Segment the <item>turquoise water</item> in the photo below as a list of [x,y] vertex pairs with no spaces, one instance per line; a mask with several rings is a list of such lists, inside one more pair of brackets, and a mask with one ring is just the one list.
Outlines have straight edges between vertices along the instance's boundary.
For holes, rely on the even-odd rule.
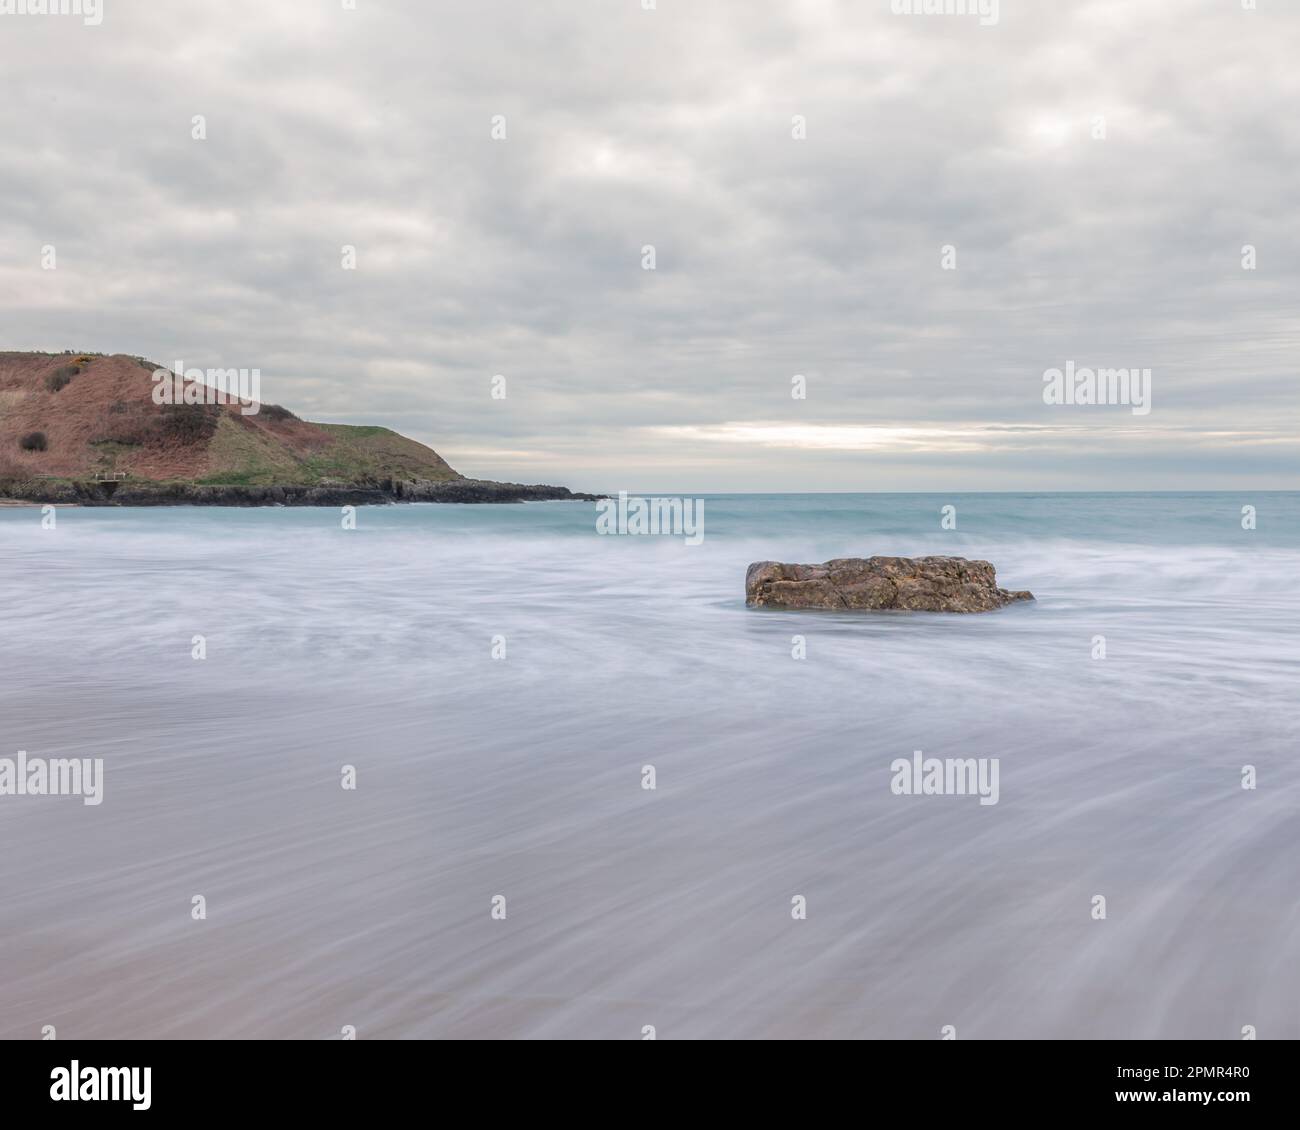
[[[0,908],[0,1035],[183,1036],[332,1037],[349,1023],[363,1036],[641,1036],[854,1036],[936,1038],[947,1023],[963,1038],[1097,1036],[1299,1036],[1295,855],[1300,839],[1295,698],[1300,674],[1300,493],[705,495],[703,545],[668,537],[597,537],[592,503],[362,508],[351,531],[332,509],[61,509],[50,531],[36,509],[0,508],[1,754],[103,757],[106,799],[96,808],[65,797],[0,797],[0,858],[36,861],[6,874]],[[1037,602],[973,617],[772,612],[744,608],[743,573],[753,559],[813,560],[873,554],[955,553],[994,561],[1003,586],[1033,590]],[[892,794],[889,763],[919,748],[927,755],[1000,759],[1000,803]],[[356,767],[358,789],[340,789],[341,766]],[[207,898],[207,920],[191,919],[193,895]],[[793,896],[807,898],[807,920],[790,918]],[[1255,766],[1258,788],[1241,789],[1242,766]],[[956,506],[956,530],[940,528],[943,506]],[[490,917],[496,894],[507,896],[506,920]],[[1107,898],[1107,919],[1090,916],[1095,895]]]
[[[919,538],[941,550],[967,544],[1067,539],[1153,545],[1216,545],[1243,549],[1300,547],[1300,492],[1237,491],[1233,492],[1079,493],[929,493],[703,494],[706,522],[708,539],[764,539],[798,536],[815,543],[866,536],[903,539],[902,548],[913,550]],[[517,536],[590,536],[594,527],[591,504],[523,504],[515,505],[421,505],[365,508],[361,529]],[[251,508],[177,507],[163,511],[145,508],[82,511],[88,521],[102,519],[114,528],[189,529],[198,524],[237,530],[337,528],[336,512],[315,508]],[[957,507],[957,530],[940,530],[940,510],[948,504]],[[1257,508],[1256,530],[1243,540],[1242,506]],[[27,525],[29,511],[7,511],[0,518]],[[655,496],[655,491],[629,491],[629,496]],[[864,554],[871,547],[847,546]]]

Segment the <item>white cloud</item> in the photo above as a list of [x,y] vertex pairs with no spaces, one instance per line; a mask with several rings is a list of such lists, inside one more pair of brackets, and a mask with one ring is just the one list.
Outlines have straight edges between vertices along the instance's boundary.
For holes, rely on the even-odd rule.
[[[0,35],[7,94],[0,164],[0,333],[5,348],[93,348],[261,367],[275,398],[304,415],[387,424],[463,458],[462,471],[487,477],[543,477],[592,488],[672,474],[684,488],[795,489],[857,479],[856,457],[888,459],[894,485],[1033,485],[1049,470],[1055,482],[1132,487],[1183,476],[1187,486],[1298,485],[1290,435],[1300,432],[1294,387],[1300,134],[1289,115],[1300,10],[1274,5],[1250,14],[1216,1],[1006,0],[996,28],[965,20],[892,17],[887,6],[849,2],[662,4],[472,0],[426,5],[232,2],[116,0],[99,29],[64,20],[5,20]],[[1087,433],[1043,413],[1040,374],[1071,357],[1081,364],[1151,366],[1157,389],[1147,461],[1131,421],[1099,418]],[[808,402],[788,398],[793,373],[809,376]],[[40,271],[39,248],[58,245],[59,271]],[[489,399],[491,374],[508,375],[508,400]],[[1240,246],[1257,245],[1260,269],[1241,271]],[[957,246],[958,270],[939,271],[941,245]],[[491,115],[507,115],[508,141],[490,140]],[[208,141],[190,139],[191,115],[207,116]],[[358,270],[340,270],[341,245],[357,246]],[[640,270],[642,245],[656,245],[658,271]],[[1092,114],[1106,115],[1107,139],[1091,140]],[[807,118],[807,140],[790,138],[791,115]]]

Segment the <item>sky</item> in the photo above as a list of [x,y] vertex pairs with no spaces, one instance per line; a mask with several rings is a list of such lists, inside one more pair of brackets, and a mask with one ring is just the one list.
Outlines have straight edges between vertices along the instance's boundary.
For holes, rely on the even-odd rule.
[[[97,27],[74,15],[8,14],[0,1],[0,349],[117,351],[188,366],[260,368],[264,398],[314,420],[387,425],[432,446],[464,475],[612,491],[1300,489],[1300,223],[1300,4],[1285,0],[1017,0],[1001,0],[994,23],[975,14],[905,14],[901,0],[656,0],[342,0],[105,0]],[[1151,369],[1151,405],[1044,403],[1045,372],[1078,367]]]

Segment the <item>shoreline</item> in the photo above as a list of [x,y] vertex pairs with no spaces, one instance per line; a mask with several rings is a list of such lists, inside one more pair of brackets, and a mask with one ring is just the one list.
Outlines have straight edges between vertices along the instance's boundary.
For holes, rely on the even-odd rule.
[[541,501],[596,501],[606,496],[568,490],[563,487],[458,479],[445,481],[412,480],[404,481],[387,480],[375,485],[335,484],[258,486],[117,481],[113,482],[64,481],[39,485],[30,482],[0,487],[0,506],[38,506],[49,505],[99,507],[218,506],[230,507],[383,505],[420,502],[448,504],[501,504]]

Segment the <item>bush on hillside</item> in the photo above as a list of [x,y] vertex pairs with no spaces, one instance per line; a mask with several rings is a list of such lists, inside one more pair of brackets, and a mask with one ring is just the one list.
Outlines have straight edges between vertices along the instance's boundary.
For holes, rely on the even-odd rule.
[[21,437],[19,444],[22,449],[28,451],[46,451],[48,445],[45,433],[37,431],[28,433]]
[[73,378],[81,372],[81,368],[77,365],[63,366],[56,370],[45,379],[45,387],[52,392],[57,392],[70,383]]
[[152,430],[155,437],[165,443],[191,444],[209,438],[215,433],[219,420],[219,408],[214,405],[192,404],[163,406]]

